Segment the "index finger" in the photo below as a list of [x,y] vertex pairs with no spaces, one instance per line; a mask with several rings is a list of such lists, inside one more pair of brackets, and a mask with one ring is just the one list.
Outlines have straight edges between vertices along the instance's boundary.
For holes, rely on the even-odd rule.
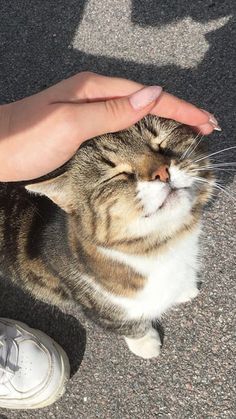
[[[144,85],[131,80],[117,77],[110,77],[90,72],[83,72],[69,78],[48,89],[48,94],[51,101],[58,102],[70,102],[97,101],[128,96],[144,87]],[[190,103],[178,98],[171,94],[163,92],[153,109],[152,114],[163,117],[173,119],[179,122],[196,127],[202,125],[207,124],[209,120],[209,116],[207,114]]]
[[[188,125],[197,126],[209,123],[209,116],[203,111],[192,104],[174,96],[174,95],[163,91],[155,106],[152,110],[152,114],[162,117],[169,118]],[[92,73],[89,73],[88,78],[89,82],[85,89],[85,95],[91,100],[94,96],[97,100],[99,97],[103,99],[111,99],[111,98],[127,96],[143,88],[144,85],[131,80],[115,77],[109,77]]]
[[162,93],[158,100],[156,105],[152,109],[151,113],[158,116],[176,120],[178,122],[193,126],[198,126],[209,123],[209,116],[204,112],[192,104],[174,96],[166,92],[162,92]]
[[[163,91],[155,106],[152,110],[152,114],[162,117],[173,119],[181,123],[193,126],[197,126],[207,124],[209,120],[209,116],[203,111],[192,104],[169,93]],[[90,92],[90,97],[97,93],[103,100],[118,97],[128,96],[144,87],[142,84],[126,79],[114,77],[113,78],[91,73],[90,78],[91,84],[87,90],[87,96]],[[95,86],[93,83],[95,80]]]

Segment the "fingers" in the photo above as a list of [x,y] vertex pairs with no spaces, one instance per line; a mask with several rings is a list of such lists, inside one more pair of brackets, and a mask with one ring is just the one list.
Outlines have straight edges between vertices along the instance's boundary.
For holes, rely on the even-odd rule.
[[109,77],[90,72],[81,72],[47,89],[47,97],[53,102],[65,102],[92,101],[116,98],[130,95],[144,87],[142,84],[122,78],[114,77]]
[[87,139],[109,132],[113,132],[125,129],[133,124],[149,113],[160,95],[162,90],[160,86],[150,86],[140,90],[132,95],[128,97],[104,101],[79,104],[69,104],[68,106],[73,109],[73,117],[76,125],[77,133],[77,142],[81,142]]
[[211,134],[214,130],[213,126],[212,125],[208,123],[209,124],[205,124],[198,126],[192,128],[197,132],[202,134],[203,135],[207,135]]
[[[79,103],[99,101],[106,99],[112,99],[131,95],[144,87],[142,84],[126,79],[113,77],[109,77],[90,72],[81,72],[70,78],[59,83],[43,92],[51,102],[74,102]],[[199,109],[195,106],[164,91],[153,109],[152,113],[158,116],[173,119],[179,122],[196,127],[198,131],[208,135],[215,127],[210,118],[210,114],[203,110]]]
[[199,109],[195,106],[166,92],[163,92],[156,105],[152,110],[152,114],[167,118],[173,119],[179,122],[189,125],[196,126],[209,123],[209,116],[203,111]]

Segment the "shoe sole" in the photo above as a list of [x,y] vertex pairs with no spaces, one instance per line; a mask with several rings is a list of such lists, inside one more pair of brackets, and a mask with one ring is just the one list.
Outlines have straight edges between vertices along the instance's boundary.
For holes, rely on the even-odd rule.
[[40,409],[41,408],[46,407],[52,404],[62,397],[66,389],[66,385],[69,380],[70,374],[70,367],[69,360],[66,353],[59,344],[50,337],[40,330],[34,329],[30,327],[24,323],[19,321],[15,321],[11,319],[1,318],[4,322],[4,320],[11,324],[20,326],[31,334],[35,335],[40,341],[44,341],[50,339],[60,356],[62,371],[61,377],[62,377],[58,387],[51,397],[43,401],[36,404],[29,404],[25,405],[23,404],[13,407],[0,405],[1,408],[16,410]]

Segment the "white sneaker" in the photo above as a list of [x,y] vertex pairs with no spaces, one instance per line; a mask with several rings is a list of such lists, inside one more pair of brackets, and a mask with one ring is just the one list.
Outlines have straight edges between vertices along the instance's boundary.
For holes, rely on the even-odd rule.
[[20,322],[3,318],[0,318],[0,407],[12,409],[34,409],[44,407],[49,405],[56,401],[64,393],[66,381],[68,380],[70,371],[69,362],[66,354],[62,348],[54,341],[44,333],[38,330],[32,329],[25,324]]

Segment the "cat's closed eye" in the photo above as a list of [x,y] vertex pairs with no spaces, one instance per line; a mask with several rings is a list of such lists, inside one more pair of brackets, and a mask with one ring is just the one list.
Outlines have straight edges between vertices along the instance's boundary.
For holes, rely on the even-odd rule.
[[172,147],[169,145],[167,143],[164,139],[160,144],[147,144],[148,147],[151,151],[153,153],[165,156],[171,158],[180,158],[181,156],[181,154],[174,149],[174,146]]
[[181,153],[176,151],[175,149],[167,146],[163,147],[160,146],[158,152],[160,154],[170,158],[179,159],[181,158]]
[[100,158],[102,162],[109,166],[110,167],[115,168],[116,166],[116,164],[111,160],[103,156],[100,157]]
[[121,172],[120,172],[111,177],[110,180],[117,178],[121,178],[131,180],[135,180],[136,178],[136,176],[134,172],[123,171]]

